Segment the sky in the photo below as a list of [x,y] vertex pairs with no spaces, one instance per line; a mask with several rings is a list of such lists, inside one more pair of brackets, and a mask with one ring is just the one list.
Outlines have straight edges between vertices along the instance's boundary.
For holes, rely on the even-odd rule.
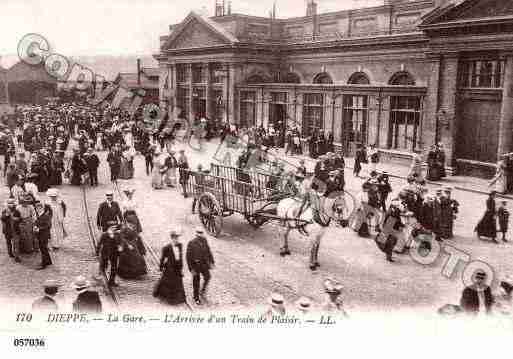
[[[159,36],[167,34],[169,25],[181,22],[191,10],[204,10],[213,16],[215,0],[44,0],[0,0],[0,55],[15,54],[18,42],[27,33],[38,33],[48,40],[52,51],[68,56],[153,54],[158,52]],[[232,12],[261,16],[268,16],[275,0],[232,0]],[[319,12],[335,11],[350,8],[357,8],[383,4],[383,0],[317,0]],[[282,18],[296,16],[304,16],[306,11],[306,0],[277,0],[277,17]]]

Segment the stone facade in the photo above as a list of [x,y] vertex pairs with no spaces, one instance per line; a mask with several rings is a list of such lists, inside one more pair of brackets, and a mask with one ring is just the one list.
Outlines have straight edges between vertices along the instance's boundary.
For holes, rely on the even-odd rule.
[[499,0],[431,1],[390,1],[382,6],[342,11],[288,19],[264,18],[237,14],[210,18],[192,13],[180,24],[171,26],[171,34],[161,37],[161,52],[156,56],[161,70],[169,80],[167,89],[161,80],[161,103],[170,108],[181,107],[189,119],[199,114],[245,126],[267,126],[272,123],[299,127],[306,138],[316,130],[333,133],[337,147],[351,153],[356,143],[377,144],[384,157],[408,160],[414,152],[425,153],[433,143],[443,142],[446,152],[448,169],[490,171],[500,155],[512,151],[513,104],[503,100],[511,96],[512,65],[509,53],[513,48],[513,9]]

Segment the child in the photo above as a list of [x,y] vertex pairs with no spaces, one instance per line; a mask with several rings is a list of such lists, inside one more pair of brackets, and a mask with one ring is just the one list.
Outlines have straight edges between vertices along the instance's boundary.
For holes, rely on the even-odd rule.
[[506,233],[508,230],[509,215],[509,211],[506,208],[507,201],[502,201],[497,213],[499,225],[499,229],[502,234],[502,240],[507,243],[506,237]]

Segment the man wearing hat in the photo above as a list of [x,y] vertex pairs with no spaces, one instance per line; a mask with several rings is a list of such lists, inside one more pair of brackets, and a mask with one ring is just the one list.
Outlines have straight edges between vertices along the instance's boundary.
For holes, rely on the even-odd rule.
[[48,279],[44,282],[43,286],[44,290],[44,296],[34,301],[32,305],[32,311],[58,311],[58,307],[57,303],[54,298],[58,291],[59,285],[57,281]]
[[106,201],[102,202],[99,207],[97,214],[97,224],[98,228],[102,230],[102,232],[106,232],[109,227],[110,227],[108,223],[112,221],[116,222],[116,224],[122,223],[123,218],[119,204],[113,200],[113,191],[106,192]]
[[285,302],[284,297],[280,294],[276,293],[272,293],[268,301],[269,303],[269,307],[265,313],[264,312],[264,317],[268,318],[266,319],[270,319],[273,317],[280,317],[285,315],[286,313],[286,309],[284,304]]
[[490,314],[494,299],[490,287],[487,283],[488,276],[483,269],[477,269],[472,278],[473,284],[467,287],[463,290],[460,305],[464,312],[471,315],[486,314]]
[[73,311],[81,313],[102,313],[102,304],[98,292],[94,290],[90,289],[91,283],[83,276],[76,277],[72,286],[74,287],[78,294],[77,297],[73,303]]
[[100,162],[99,158],[98,157],[94,152],[93,148],[91,147],[90,147],[84,157],[84,158],[86,162],[89,175],[90,181],[91,186],[98,186],[98,169]]
[[458,212],[459,203],[455,200],[451,198],[452,187],[443,187],[443,194],[440,198],[441,208],[441,216],[440,227],[441,237],[444,239],[449,239],[453,237],[453,233],[454,221]]
[[100,268],[99,266],[100,274],[105,272],[108,266],[110,266],[110,274],[108,278],[108,284],[111,286],[117,286],[115,281],[118,270],[118,262],[120,253],[122,250],[122,246],[120,232],[118,229],[118,223],[115,221],[108,221],[108,228],[100,237],[96,251],[99,256]]
[[201,294],[204,298],[211,278],[210,271],[213,268],[215,264],[213,256],[207,240],[204,235],[204,231],[202,227],[197,227],[195,237],[188,243],[186,251],[186,260],[190,271],[193,277],[193,295],[195,302],[199,305],[201,304],[200,297],[200,276],[202,276],[204,282],[201,290]]
[[401,203],[397,200],[392,201],[388,210],[385,214],[383,222],[383,227],[381,232],[377,234],[375,240],[378,247],[382,252],[386,254],[386,260],[389,262],[394,262],[392,256],[394,248],[398,241],[399,232],[405,227],[401,220],[401,208],[400,210]]
[[301,315],[305,315],[309,313],[310,313],[311,307],[311,301],[309,298],[305,297],[301,297],[296,303],[296,306]]
[[19,256],[20,250],[20,242],[21,234],[19,224],[20,226],[21,216],[20,212],[16,208],[16,201],[11,198],[7,200],[7,207],[2,212],[1,220],[2,220],[3,233],[6,240],[6,245],[9,257],[14,258],[16,262],[22,262]]
[[38,241],[38,245],[41,255],[41,266],[37,269],[41,270],[46,268],[47,266],[52,265],[52,261],[50,256],[48,247],[51,236],[52,216],[52,212],[50,207],[43,205],[39,200],[35,205],[36,219],[34,225],[34,231],[36,235]]

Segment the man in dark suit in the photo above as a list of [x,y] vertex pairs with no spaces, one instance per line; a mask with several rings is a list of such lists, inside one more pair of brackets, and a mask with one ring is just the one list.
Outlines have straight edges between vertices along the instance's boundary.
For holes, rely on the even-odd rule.
[[487,275],[485,271],[480,269],[475,272],[472,285],[467,287],[463,290],[460,305],[464,312],[471,315],[484,314],[490,314],[492,306],[494,302],[490,286],[486,283],[487,279]]
[[87,153],[84,157],[87,165],[90,179],[90,182],[91,186],[98,186],[98,169],[100,161],[98,157],[94,152],[93,148],[91,147],[90,146]]
[[214,259],[210,248],[204,234],[203,228],[199,227],[196,230],[196,237],[188,243],[186,251],[186,260],[190,271],[193,277],[193,296],[197,305],[201,305],[200,297],[200,275],[203,276],[204,283],[201,291],[201,295],[205,296],[207,288],[211,278],[210,271],[214,266]]
[[77,290],[78,294],[77,298],[73,303],[73,312],[90,313],[102,313],[102,304],[98,292],[94,290],[90,289],[91,284],[84,276],[80,276],[75,279],[73,286]]
[[59,286],[57,282],[53,280],[47,280],[43,285],[45,295],[35,301],[32,305],[32,311],[58,311],[58,306],[54,298],[58,291]]
[[2,213],[1,219],[3,226],[3,233],[6,240],[7,251],[9,256],[15,259],[16,262],[22,262],[19,256],[20,248],[20,242],[21,234],[19,225],[21,221],[21,216],[20,212],[16,208],[16,201],[13,197],[7,200],[7,207]]
[[39,270],[45,269],[47,266],[52,265],[52,261],[50,256],[48,247],[49,241],[51,237],[51,226],[52,214],[51,207],[47,205],[43,205],[40,201],[36,201],[35,207],[37,218],[34,224],[34,232],[36,233],[37,237],[42,260],[41,265],[38,269]]
[[117,274],[118,266],[119,254],[122,250],[120,233],[119,232],[116,221],[109,221],[107,225],[111,226],[101,235],[97,249],[97,254],[100,258],[100,274],[106,271],[108,265],[110,265],[110,274],[108,280],[108,284],[111,286],[117,286],[115,279]]
[[97,224],[98,228],[102,230],[102,232],[106,232],[109,227],[108,222],[114,221],[118,224],[122,223],[122,216],[120,208],[118,203],[113,200],[113,192],[107,192],[106,195],[107,200],[101,203],[98,210],[97,215]]

